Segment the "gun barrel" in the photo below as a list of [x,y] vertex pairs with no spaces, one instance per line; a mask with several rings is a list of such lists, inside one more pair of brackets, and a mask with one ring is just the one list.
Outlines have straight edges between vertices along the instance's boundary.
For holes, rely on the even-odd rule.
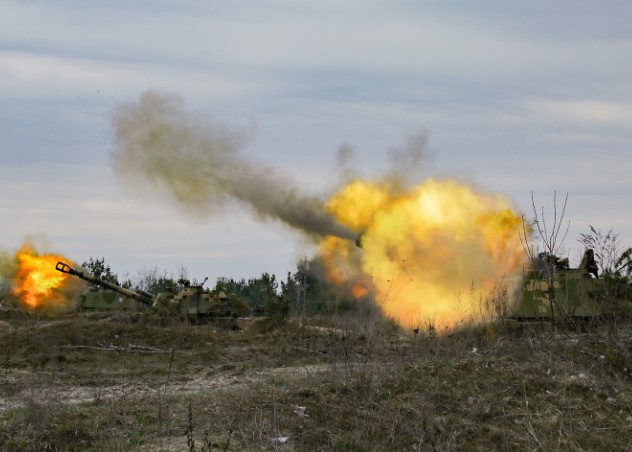
[[56,270],[68,274],[73,275],[97,285],[110,289],[127,297],[132,298],[146,304],[151,304],[153,300],[153,294],[145,291],[136,292],[116,285],[100,279],[86,272],[75,269],[63,262],[59,261],[56,265]]

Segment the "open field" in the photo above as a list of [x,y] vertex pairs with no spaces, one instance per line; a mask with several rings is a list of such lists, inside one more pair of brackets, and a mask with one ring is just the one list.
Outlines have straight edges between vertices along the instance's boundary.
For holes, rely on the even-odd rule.
[[401,330],[378,318],[311,320],[270,331],[255,322],[239,330],[211,324],[193,326],[175,321],[165,323],[124,313],[41,317],[15,312],[0,313],[0,372],[0,450],[180,451],[185,450],[279,450],[283,451],[364,450],[629,450],[632,433],[632,329],[629,325],[603,326],[579,333],[532,326],[515,329],[500,327],[470,330],[443,337]]

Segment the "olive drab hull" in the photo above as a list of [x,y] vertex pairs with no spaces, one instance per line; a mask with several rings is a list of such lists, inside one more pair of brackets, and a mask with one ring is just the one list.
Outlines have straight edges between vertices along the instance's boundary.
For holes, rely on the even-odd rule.
[[62,262],[57,262],[56,270],[81,278],[106,289],[102,291],[89,291],[81,296],[80,305],[82,309],[102,310],[123,309],[145,309],[149,313],[164,316],[175,316],[183,318],[208,317],[238,317],[246,314],[249,309],[246,303],[235,297],[227,296],[224,292],[207,290],[200,285],[191,285],[187,284],[177,290],[172,290],[155,294],[144,291],[127,289],[102,280],[84,271],[75,269]]
[[138,311],[147,309],[146,305],[128,297],[126,297],[112,290],[107,289],[102,291],[94,291],[90,290],[80,295],[79,300],[79,308],[82,310],[108,311],[111,310],[125,310]]
[[187,317],[191,318],[200,317],[238,317],[244,315],[248,312],[248,306],[243,302],[233,297],[229,297],[223,291],[210,291],[204,289],[200,286],[183,287],[179,292],[167,292],[156,295],[151,307],[151,311],[161,315]]
[[[587,249],[578,268],[570,269],[567,265],[563,268],[547,267],[542,260],[534,262],[534,268],[526,272],[522,281],[521,290],[517,291],[517,302],[510,316],[513,318],[524,319],[574,317],[597,317],[604,313],[599,301],[599,294],[603,292],[604,286],[604,279],[599,279],[593,251]],[[553,277],[550,277],[552,271]]]
[[532,272],[525,277],[521,294],[510,317],[528,319],[571,316],[572,317],[593,317],[601,315],[602,311],[597,295],[603,286],[603,281],[574,271],[559,271],[554,274],[553,281],[553,289],[555,293],[555,303],[550,302],[549,286],[550,282],[548,278],[536,275]]

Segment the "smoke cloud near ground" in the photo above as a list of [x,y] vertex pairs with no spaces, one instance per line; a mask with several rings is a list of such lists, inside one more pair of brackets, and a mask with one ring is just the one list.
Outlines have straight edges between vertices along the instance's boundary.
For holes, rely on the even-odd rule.
[[150,185],[153,191],[171,198],[179,208],[195,218],[203,220],[228,202],[237,201],[249,207],[260,221],[277,220],[309,236],[320,237],[329,235],[353,240],[357,234],[339,223],[324,208],[324,199],[303,193],[292,178],[275,169],[250,160],[242,151],[252,137],[252,130],[239,130],[205,119],[201,119],[185,109],[183,99],[176,95],[147,91],[141,95],[138,102],[121,105],[114,113],[115,144],[111,154],[111,163],[118,176],[126,183],[132,184]]

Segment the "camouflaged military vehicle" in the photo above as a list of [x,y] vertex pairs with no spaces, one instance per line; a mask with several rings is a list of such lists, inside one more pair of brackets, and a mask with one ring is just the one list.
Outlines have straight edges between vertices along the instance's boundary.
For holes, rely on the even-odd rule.
[[100,279],[84,271],[73,268],[63,262],[59,262],[55,265],[57,271],[75,276],[106,289],[102,292],[89,292],[83,296],[80,306],[84,309],[99,309],[108,310],[124,304],[142,306],[146,308],[148,313],[164,316],[176,316],[193,320],[206,317],[236,318],[245,315],[249,310],[248,305],[241,300],[227,295],[223,292],[204,289],[202,285],[191,285],[184,281],[182,287],[158,294],[154,294],[144,291],[127,289]]
[[596,317],[602,314],[602,308],[598,301],[598,296],[604,287],[604,281],[598,278],[597,267],[592,250],[586,250],[578,268],[568,268],[568,261],[564,260],[553,268],[552,288],[555,292],[555,303],[551,304],[549,291],[551,287],[550,268],[545,263],[542,256],[534,262],[533,269],[528,270],[524,276],[521,297],[510,317],[517,319],[529,320],[541,318],[561,318],[565,317],[584,318]]
[[108,289],[102,290],[89,290],[79,295],[79,306],[80,310],[95,311],[122,310],[141,311],[147,309],[147,305],[132,298],[122,295],[116,291]]

